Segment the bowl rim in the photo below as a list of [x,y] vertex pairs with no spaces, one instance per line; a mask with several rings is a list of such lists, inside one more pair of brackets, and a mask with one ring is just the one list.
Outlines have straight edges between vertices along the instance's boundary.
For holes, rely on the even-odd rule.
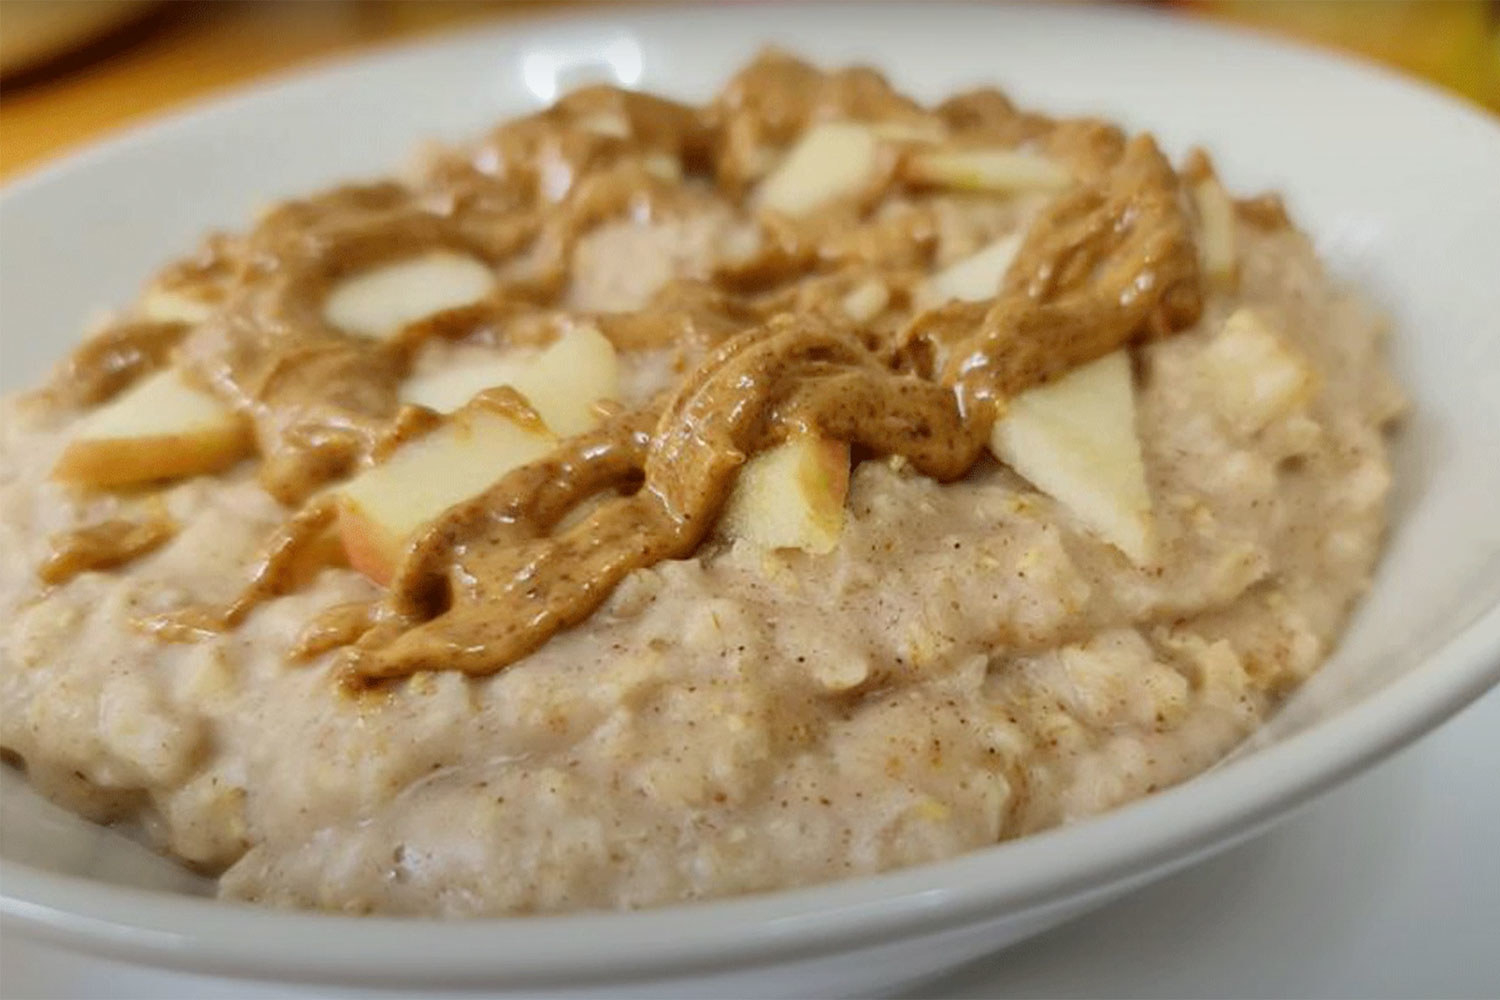
[[[774,958],[808,957],[943,930],[988,917],[1031,910],[1096,893],[1151,872],[1176,867],[1250,836],[1316,795],[1416,739],[1500,682],[1500,599],[1481,609],[1421,664],[1328,720],[1182,784],[1096,817],[942,861],[817,886],[631,912],[440,921],[298,912],[115,886],[0,859],[0,928],[136,961],[258,978],[396,986],[429,983],[539,986],[553,983],[618,982],[705,970],[723,971]],[[459,35],[455,32],[382,46],[271,77],[124,130],[11,180],[0,193],[0,204],[129,149],[286,89],[310,85],[326,74],[440,47]],[[1435,113],[1466,116],[1493,129],[1495,121],[1459,98],[1367,62],[1250,32],[1139,11],[1069,8],[1046,15],[1091,22],[1155,20],[1159,30],[1212,35],[1219,41],[1319,64],[1424,96]],[[536,31],[589,23],[723,18],[723,10],[612,9],[513,20],[467,33],[514,41]]]
[[[1500,608],[1497,601],[1410,672],[1331,719],[1175,787],[1092,818],[930,864],[810,887],[630,912],[441,921],[277,910],[242,903],[104,885],[83,877],[50,873],[16,862],[0,860],[0,927],[155,964],[221,970],[248,977],[393,986],[433,983],[539,986],[554,982],[618,982],[660,974],[747,967],[767,958],[809,956],[943,930],[989,916],[1026,911],[1098,891],[1149,871],[1173,868],[1252,836],[1333,785],[1409,744],[1500,682]],[[371,963],[371,955],[395,955],[389,964]],[[277,969],[264,967],[266,954],[276,954]]]

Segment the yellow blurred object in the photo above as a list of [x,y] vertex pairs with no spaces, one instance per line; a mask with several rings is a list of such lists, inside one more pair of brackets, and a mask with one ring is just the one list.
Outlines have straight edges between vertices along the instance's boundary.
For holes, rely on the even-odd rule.
[[[202,2],[152,4],[153,17],[137,31],[116,31],[89,48],[90,60],[49,71],[50,63],[28,71],[25,81],[8,80],[0,93],[0,179],[125,124],[160,113],[187,100],[322,57],[457,26],[575,9],[593,0],[206,0]],[[1171,0],[1174,8],[1360,52],[1430,79],[1500,110],[1500,8],[1483,0]],[[84,9],[114,7],[128,0],[0,0],[0,51],[29,32],[25,20]]]
[[22,0],[8,0],[0,4],[0,77],[30,68],[88,43],[120,27],[155,5],[156,0]]
[[[147,32],[138,32],[115,49],[61,72],[0,87],[0,178],[134,121],[159,114],[188,100],[315,60],[451,27],[577,9],[581,0],[272,0],[208,0],[160,4]],[[0,0],[0,34],[6,34],[15,0]],[[52,6],[71,7],[71,0],[53,0]]]
[[1359,53],[1430,80],[1500,110],[1500,9],[1486,0],[1303,0],[1280,2],[1261,0],[1185,0],[1180,6],[1242,24]]

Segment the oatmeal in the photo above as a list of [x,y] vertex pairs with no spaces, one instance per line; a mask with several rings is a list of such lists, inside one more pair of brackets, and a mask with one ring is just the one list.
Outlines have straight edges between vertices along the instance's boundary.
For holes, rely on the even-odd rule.
[[1191,777],[1225,754],[1328,656],[1379,555],[1389,477],[1384,430],[1404,405],[1381,356],[1382,319],[1329,277],[1274,199],[1232,200],[1201,153],[1176,170],[1151,140],[1094,120],[1049,120],[982,90],[925,109],[864,68],[827,73],[774,52],[754,62],[704,108],[598,87],[428,159],[406,179],[337,190],[277,207],[245,235],[219,235],[161,273],[134,306],[73,353],[44,388],[4,401],[1,449],[0,740],[41,790],[91,818],[136,823],[160,849],[219,877],[225,897],[328,910],[459,916],[641,906],[799,885],[937,859],[1096,813]]

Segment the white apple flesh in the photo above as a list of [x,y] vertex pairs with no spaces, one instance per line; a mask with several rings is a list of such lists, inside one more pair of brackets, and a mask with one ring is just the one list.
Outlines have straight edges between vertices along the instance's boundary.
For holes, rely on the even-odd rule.
[[862,283],[844,296],[842,303],[845,314],[856,323],[865,323],[872,320],[883,312],[889,304],[891,299],[890,289],[884,282],[877,279],[871,279]]
[[1073,184],[1072,174],[1061,165],[1036,153],[1007,149],[968,149],[964,150],[925,150],[914,153],[906,160],[904,174],[907,180],[919,184],[968,191],[999,193],[1057,192]]
[[191,326],[201,323],[211,316],[214,308],[212,304],[177,291],[152,287],[143,295],[140,305],[140,311],[147,319],[158,322],[184,323]]
[[1074,370],[1055,381],[1018,395],[992,429],[990,446],[995,456],[1071,512],[1085,528],[1115,547],[1137,564],[1149,563],[1152,553],[1151,500],[1137,434],[1133,380],[1128,352],[1122,349]]
[[442,249],[383,265],[349,277],[333,288],[324,301],[323,316],[329,324],[347,333],[377,339],[386,337],[428,316],[474,303],[489,294],[495,286],[495,274],[488,265],[474,257]]
[[1215,403],[1227,420],[1241,432],[1255,433],[1276,419],[1286,416],[1306,402],[1316,388],[1316,376],[1310,364],[1286,339],[1255,312],[1242,308],[1232,313],[1202,356],[1202,371],[1213,382]]
[[619,362],[613,345],[594,325],[581,325],[570,328],[543,351],[530,355],[504,351],[484,360],[409,379],[401,389],[401,399],[445,413],[459,409],[483,389],[506,385],[523,395],[551,431],[565,438],[585,431],[597,424],[596,402],[618,398],[620,390]]
[[166,369],[146,377],[82,419],[52,472],[55,479],[89,487],[119,487],[156,480],[171,479],[222,471],[250,452],[253,440],[246,420],[210,393],[188,384],[176,370]]
[[541,458],[556,445],[555,437],[541,428],[524,424],[498,409],[476,403],[428,434],[403,444],[384,461],[355,477],[337,490],[338,532],[351,566],[378,583],[387,584],[412,536],[424,525],[454,505],[482,492],[515,468]]
[[957,261],[933,277],[930,284],[930,291],[937,302],[952,300],[967,301],[982,301],[996,296],[1006,273],[1019,250],[1023,234],[1017,233],[1002,237],[970,256]]
[[843,531],[845,502],[850,480],[850,449],[846,442],[799,436],[751,457],[740,470],[720,520],[721,530],[730,538],[743,539],[762,549],[798,549],[818,555],[834,549]]
[[1191,189],[1192,198],[1199,220],[1199,246],[1201,266],[1209,279],[1221,285],[1232,284],[1236,273],[1237,259],[1234,203],[1217,179],[1211,176],[1198,181]]
[[810,127],[760,186],[760,204],[764,208],[792,216],[802,216],[837,199],[857,194],[867,184],[875,169],[879,140],[869,127],[851,122],[825,122]]

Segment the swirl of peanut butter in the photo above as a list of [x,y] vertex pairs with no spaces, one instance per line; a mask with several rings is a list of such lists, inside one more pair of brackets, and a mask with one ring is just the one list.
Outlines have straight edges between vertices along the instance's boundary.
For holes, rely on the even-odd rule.
[[[1137,138],[1098,182],[1057,202],[1030,231],[997,302],[986,310],[952,310],[943,333],[965,332],[940,345],[941,379],[894,371],[851,332],[805,316],[784,315],[730,340],[700,364],[661,408],[626,415],[592,435],[576,439],[546,461],[518,470],[481,495],[432,521],[413,546],[387,600],[388,615],[357,644],[349,669],[362,679],[381,679],[441,668],[486,675],[526,656],[556,632],[586,619],[627,574],[645,565],[690,555],[711,529],[746,456],[800,433],[840,439],[876,453],[904,456],[917,471],[944,482],[964,475],[978,458],[997,410],[1007,398],[1147,335],[1160,335],[1194,321],[1199,311],[1197,260],[1173,171],[1149,138]],[[550,531],[573,506],[639,476],[642,482],[632,495],[611,498],[563,531]]]
[[[899,300],[931,270],[938,224],[929,200],[904,196],[901,141],[886,148],[865,189],[798,219],[753,212],[758,244],[747,257],[717,262],[710,281],[672,281],[642,310],[592,318],[621,350],[675,348],[685,375],[675,389],[642,408],[617,414],[432,520],[411,543],[388,591],[370,607],[336,607],[309,628],[300,649],[310,655],[348,644],[345,678],[370,682],[432,669],[489,675],[590,616],[629,573],[662,560],[690,557],[712,530],[741,465],[754,453],[801,434],[840,439],[873,454],[904,456],[917,472],[948,482],[969,472],[1008,398],[1127,344],[1190,326],[1202,308],[1198,260],[1182,182],[1151,139],[1093,120],[1056,121],[1017,110],[997,91],[974,91],[926,111],[866,68],[827,73],[773,52],[745,69],[704,109],[608,88],[589,88],[430,161],[414,181],[348,187],[274,209],[243,239],[217,238],[169,274],[175,287],[213,302],[212,316],[188,330],[178,325],[117,327],[77,353],[59,381],[85,401],[107,394],[154,365],[175,363],[251,419],[260,451],[260,480],[277,499],[302,508],[271,541],[242,597],[227,611],[184,614],[157,624],[164,638],[182,638],[233,626],[262,601],[295,586],[332,512],[323,489],[376,460],[394,429],[432,423],[400,410],[397,393],[415,348],[429,336],[488,343],[545,341],[557,324],[577,241],[602,222],[740,204],[780,149],[814,122],[842,117],[940,134],[953,147],[1029,146],[1066,167],[1077,182],[1036,215],[995,299],[939,306],[901,322],[855,323],[836,306],[853,282],[877,277]],[[432,249],[458,250],[493,266],[501,279],[490,299],[424,320],[381,341],[332,329],[320,307],[333,284],[363,269]]]

